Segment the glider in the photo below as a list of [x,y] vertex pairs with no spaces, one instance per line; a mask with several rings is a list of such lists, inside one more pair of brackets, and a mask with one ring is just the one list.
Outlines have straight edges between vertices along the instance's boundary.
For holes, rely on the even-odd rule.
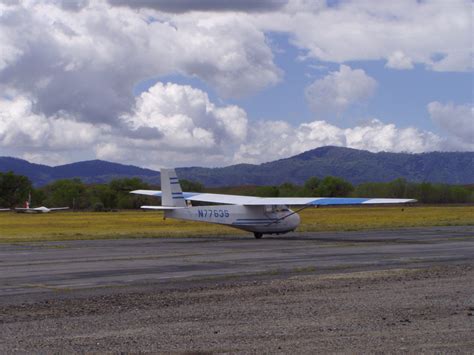
[[66,210],[70,208],[68,207],[48,208],[44,206],[40,206],[42,207],[28,208],[15,208],[15,211],[19,213],[47,213],[60,210]]
[[[174,169],[161,169],[161,191],[155,190],[134,190],[129,193],[149,196],[162,197],[162,206],[141,206],[142,209],[163,210],[165,217],[185,220],[200,221],[226,225],[254,233],[255,238],[259,239],[264,234],[281,234],[294,231],[300,223],[300,218],[297,212],[312,206],[350,205],[398,204],[416,202],[414,199],[370,198],[337,198],[315,197],[273,197],[267,198],[248,196],[205,193],[182,192],[179,180]],[[205,206],[192,206],[192,202],[202,202],[214,204]],[[297,211],[292,211],[288,206],[298,206]]]
[[25,202],[25,207],[23,208],[15,208],[14,210],[19,213],[48,213],[50,212],[69,209],[69,207],[64,207],[48,208],[44,206],[36,207],[34,208],[30,207],[30,198],[29,200]]

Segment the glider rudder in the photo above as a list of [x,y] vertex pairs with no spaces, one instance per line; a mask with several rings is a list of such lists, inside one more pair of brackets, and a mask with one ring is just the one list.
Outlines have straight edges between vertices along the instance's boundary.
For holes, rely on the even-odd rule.
[[176,174],[175,169],[161,169],[161,178],[162,200],[162,206],[173,207],[186,207],[186,203],[183,194],[178,178]]

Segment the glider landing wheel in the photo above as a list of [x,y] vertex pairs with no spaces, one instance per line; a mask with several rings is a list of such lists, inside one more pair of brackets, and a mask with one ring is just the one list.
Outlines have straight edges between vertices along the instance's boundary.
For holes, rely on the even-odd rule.
[[263,235],[262,233],[256,232],[255,231],[254,235],[256,239],[261,239]]

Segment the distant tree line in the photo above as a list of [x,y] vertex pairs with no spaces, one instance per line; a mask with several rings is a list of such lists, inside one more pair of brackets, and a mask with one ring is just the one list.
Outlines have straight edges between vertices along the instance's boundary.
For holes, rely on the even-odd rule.
[[[157,204],[156,198],[130,194],[130,190],[143,189],[161,189],[157,186],[151,186],[138,178],[131,178],[115,179],[106,184],[86,184],[78,179],[69,179],[59,180],[42,187],[34,188],[30,180],[26,177],[9,172],[0,174],[0,207],[22,207],[31,195],[31,206],[38,206],[59,207],[66,206],[80,210],[106,211],[117,209],[135,209],[148,204]],[[474,185],[467,186],[427,183],[413,183],[400,178],[386,183],[365,183],[355,186],[341,178],[329,176],[322,179],[311,177],[302,186],[289,183],[284,183],[278,186],[248,186],[211,189],[206,189],[201,183],[185,180],[180,180],[183,191],[204,192],[212,192],[251,195],[263,197],[300,197],[304,196],[327,197],[370,197],[393,198],[413,198],[423,203],[474,203]]]
[[264,197],[316,196],[319,197],[363,197],[396,198],[412,198],[424,203],[474,203],[474,185],[468,186],[464,186],[425,182],[421,183],[413,183],[401,178],[388,182],[366,183],[355,186],[341,178],[329,176],[322,179],[316,177],[312,177],[306,181],[304,185],[300,186],[289,183],[285,183],[279,186],[267,186],[255,187],[254,195]]

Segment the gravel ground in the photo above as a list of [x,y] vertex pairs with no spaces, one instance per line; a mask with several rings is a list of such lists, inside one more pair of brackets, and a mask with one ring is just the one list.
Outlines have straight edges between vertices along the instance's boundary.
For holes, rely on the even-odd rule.
[[0,353],[27,352],[137,352],[141,351],[164,352],[318,353],[345,352],[474,353],[474,264],[469,263],[464,265],[435,266],[423,269],[400,269],[338,273],[319,275],[307,270],[291,275],[276,275],[251,279],[230,279],[198,281],[166,288],[158,284],[152,284],[135,289],[112,289],[105,293],[76,294],[72,291],[67,297],[55,296],[48,300],[14,301],[0,306]]

